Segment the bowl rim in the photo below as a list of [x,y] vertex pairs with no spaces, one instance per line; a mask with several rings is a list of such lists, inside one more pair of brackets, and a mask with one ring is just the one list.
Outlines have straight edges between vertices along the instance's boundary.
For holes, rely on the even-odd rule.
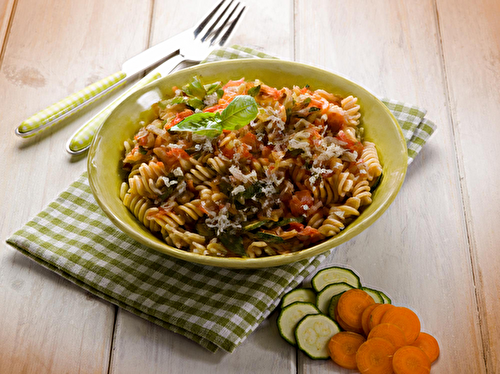
[[396,179],[397,181],[393,190],[377,208],[356,225],[353,231],[346,230],[310,248],[287,254],[257,258],[251,258],[204,256],[169,246],[167,243],[156,242],[144,236],[132,229],[119,216],[115,214],[105,201],[98,194],[96,185],[97,181],[95,175],[91,172],[94,166],[92,163],[96,154],[100,130],[116,110],[126,104],[129,97],[142,94],[178,73],[195,72],[202,67],[209,67],[215,65],[235,65],[247,63],[291,65],[314,70],[322,74],[327,74],[335,76],[355,86],[359,90],[365,91],[371,98],[376,101],[391,119],[397,130],[400,140],[399,145],[403,146],[405,155],[407,155],[407,145],[401,128],[396,118],[383,102],[369,90],[344,76],[315,66],[287,60],[257,58],[248,58],[246,59],[234,59],[211,62],[193,66],[168,75],[152,82],[129,95],[108,115],[96,132],[88,152],[87,167],[90,188],[99,206],[118,229],[145,246],[152,248],[167,255],[186,261],[206,265],[225,268],[252,269],[282,266],[318,255],[335,248],[358,235],[372,224],[385,212],[395,199],[404,181],[407,171],[407,157],[404,161],[403,169]]

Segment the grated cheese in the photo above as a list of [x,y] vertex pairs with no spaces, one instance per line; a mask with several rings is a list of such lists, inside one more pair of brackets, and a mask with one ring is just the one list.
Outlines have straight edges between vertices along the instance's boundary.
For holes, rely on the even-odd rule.
[[166,187],[169,187],[173,185],[178,184],[178,181],[176,180],[170,180],[168,177],[164,176],[160,176],[159,179],[161,179],[164,183]]
[[213,93],[205,96],[203,103],[208,107],[210,107],[216,105],[218,102],[218,96],[216,92]]
[[237,187],[232,190],[231,194],[234,195],[239,194],[237,193],[243,192],[245,191],[245,187],[242,185],[238,185]]
[[230,173],[238,180],[239,180],[244,183],[257,181],[257,174],[255,170],[253,170],[248,174],[245,175],[236,165],[232,165],[229,169]]
[[184,175],[183,170],[179,167],[177,167],[177,168],[173,170],[173,172],[174,176],[181,177]]
[[227,229],[229,228],[233,228],[237,229],[241,228],[241,224],[235,221],[229,220],[229,210],[230,204],[228,203],[217,212],[208,211],[209,217],[205,220],[206,226],[217,229],[217,235],[219,235]]

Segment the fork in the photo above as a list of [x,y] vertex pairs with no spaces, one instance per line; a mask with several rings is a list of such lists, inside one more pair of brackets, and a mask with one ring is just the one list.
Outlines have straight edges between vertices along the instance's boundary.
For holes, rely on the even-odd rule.
[[[234,0],[231,0],[229,4],[224,8],[212,23],[212,19],[219,11],[226,0],[222,0],[217,6],[208,16],[197,25],[193,32],[194,38],[193,40],[180,48],[178,53],[152,71],[128,90],[82,126],[71,136],[66,145],[66,151],[72,155],[79,155],[87,151],[93,138],[95,133],[99,127],[109,115],[124,99],[137,90],[158,79],[169,74],[183,62],[194,64],[200,63],[204,59],[217,47],[221,47],[226,43],[238,24],[246,8],[245,6],[238,2],[232,7]],[[241,5],[241,8],[233,20],[233,16]],[[227,31],[221,35],[223,30]],[[225,16],[229,10],[229,14]]]

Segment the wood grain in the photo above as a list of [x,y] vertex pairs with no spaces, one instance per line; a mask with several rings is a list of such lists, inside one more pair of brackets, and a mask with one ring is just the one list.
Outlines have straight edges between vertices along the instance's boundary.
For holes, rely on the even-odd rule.
[[500,165],[495,161],[500,133],[498,122],[500,115],[500,92],[498,88],[500,84],[500,3],[496,1],[482,1],[474,4],[464,1],[456,2],[439,0],[437,4],[447,78],[450,94],[449,101],[455,130],[458,159],[463,189],[469,240],[472,250],[471,256],[474,266],[474,270],[487,368],[489,373],[500,373],[500,271],[500,232],[497,227],[500,220],[500,202],[497,191],[500,183]]
[[[63,2],[52,0],[24,1],[17,1],[16,10],[0,70],[0,134],[5,146],[0,167],[0,276],[0,374],[27,373],[107,373],[111,348],[115,307],[92,296],[30,260],[6,245],[5,240],[54,198],[85,170],[85,159],[71,160],[64,150],[65,141],[81,122],[90,116],[95,107],[79,115],[74,121],[58,126],[42,135],[28,140],[17,138],[14,134],[15,127],[25,118],[86,85],[119,69],[120,63],[146,47],[151,9],[134,1],[109,1]],[[138,31],[123,38],[123,24]]]
[[10,22],[11,23],[13,16],[15,5],[16,0],[0,0],[0,62],[1,62],[7,38],[8,30]]
[[[433,334],[440,343],[443,354],[432,370],[439,373],[485,372],[470,259],[454,145],[454,134],[448,109],[436,19],[433,1],[415,3],[379,0],[370,2],[340,2],[321,1],[312,3],[298,0],[296,12],[297,59],[307,61],[345,74],[378,94],[413,103],[428,109],[428,117],[438,124],[438,131],[409,169],[406,181],[392,206],[373,226],[351,241],[337,248],[329,262],[350,265],[361,274],[364,283],[387,291],[395,304],[410,307],[420,316],[424,330]],[[329,363],[314,362],[299,355],[299,373],[347,372]],[[316,8],[326,9],[317,13]]]

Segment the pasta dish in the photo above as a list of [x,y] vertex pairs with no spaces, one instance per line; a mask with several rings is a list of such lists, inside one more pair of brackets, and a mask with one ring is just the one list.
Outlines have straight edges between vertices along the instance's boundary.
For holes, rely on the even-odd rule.
[[361,213],[363,208],[372,202],[372,192],[383,174],[375,144],[363,140],[363,128],[360,124],[360,107],[355,96],[342,97],[321,89],[312,90],[309,86],[274,88],[259,81],[240,80],[202,84],[196,76],[191,83],[181,88],[173,86],[173,97],[152,105],[156,118],[150,123],[144,123],[133,139],[126,141],[123,168],[128,175],[121,187],[120,198],[141,223],[171,246],[202,255],[229,257],[259,257],[285,254],[308,248],[339,233]]

